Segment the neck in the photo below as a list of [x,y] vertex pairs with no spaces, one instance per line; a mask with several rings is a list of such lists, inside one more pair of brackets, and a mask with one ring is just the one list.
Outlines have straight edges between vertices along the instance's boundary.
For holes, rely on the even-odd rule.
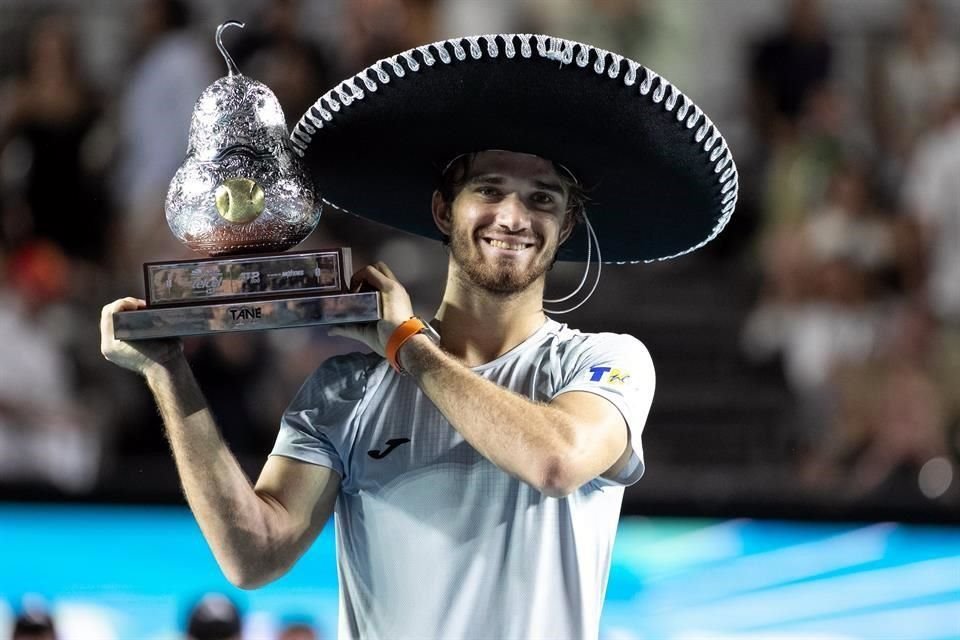
[[469,366],[477,366],[491,361],[520,344],[541,327],[546,319],[543,309],[543,297],[544,279],[540,278],[524,290],[513,294],[501,294],[484,290],[464,281],[455,264],[451,261],[443,298],[433,323],[441,335],[443,348]]

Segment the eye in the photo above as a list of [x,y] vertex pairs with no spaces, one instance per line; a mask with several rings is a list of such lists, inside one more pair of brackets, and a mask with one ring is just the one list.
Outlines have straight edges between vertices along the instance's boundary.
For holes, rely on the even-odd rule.
[[550,206],[555,203],[555,199],[553,195],[547,192],[537,191],[539,192],[534,192],[531,196],[531,201],[541,206]]
[[487,198],[494,198],[500,196],[501,194],[500,190],[495,187],[488,185],[481,185],[476,188],[475,192],[480,195]]

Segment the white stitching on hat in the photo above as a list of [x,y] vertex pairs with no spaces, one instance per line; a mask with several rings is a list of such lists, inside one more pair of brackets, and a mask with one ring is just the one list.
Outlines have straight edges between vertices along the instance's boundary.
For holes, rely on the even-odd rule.
[[300,131],[296,131],[292,137],[292,141],[296,144],[300,145],[304,142],[309,142],[311,139],[309,135],[305,134]]
[[353,100],[362,100],[365,96],[364,92],[357,86],[356,81],[356,76],[348,79],[345,82],[347,86],[350,90]]
[[403,67],[399,62],[399,54],[385,60],[391,67],[396,77],[401,78],[405,76],[405,71]]
[[383,61],[380,61],[374,65],[373,64],[373,69],[376,71],[379,81],[384,84],[389,83],[390,79],[389,75],[383,68]]
[[648,95],[651,90],[654,81],[659,78],[658,74],[650,69],[645,67],[644,69],[645,73],[645,78],[641,84],[639,89],[641,94],[645,96]]
[[701,112],[701,114],[703,117],[703,123],[700,127],[695,135],[695,140],[697,143],[701,143],[706,136],[708,129],[713,126],[711,120],[706,115]]
[[633,86],[636,82],[637,73],[640,68],[639,64],[631,60],[627,59],[628,65],[628,71],[624,79],[624,83],[628,86]]
[[459,40],[453,40],[449,42],[454,48],[454,54],[457,59],[461,61],[465,60],[466,56],[466,53]]
[[704,145],[704,150],[709,152],[720,137],[718,131],[714,125],[711,131],[710,136]]
[[666,88],[669,83],[665,79],[661,77],[659,78],[660,82],[654,91],[652,98],[654,102],[658,104],[662,102],[666,94]]
[[543,35],[534,35],[537,43],[537,50],[538,54],[542,57],[547,57],[546,43],[545,43],[547,36]]
[[345,106],[349,106],[353,101],[352,95],[351,95],[345,91],[345,84],[346,83],[342,82],[334,88],[335,92],[336,92],[341,104]]
[[696,125],[700,118],[702,114],[701,110],[694,103],[693,108],[693,112],[687,120],[686,125],[687,129],[691,129]]
[[[725,144],[721,143],[721,144],[717,146],[711,154],[710,160],[715,163],[725,150]],[[718,162],[716,166],[715,173],[719,173],[725,165],[726,158],[722,164]]]
[[499,52],[495,36],[483,36],[487,42],[487,48],[488,56],[492,58],[498,57]]
[[312,114],[312,109],[308,109],[301,121],[307,120],[317,129],[322,129],[324,125],[322,118],[318,118]]
[[412,72],[416,72],[419,70],[420,66],[410,51],[400,54],[407,63],[408,68]]
[[445,64],[450,64],[451,60],[450,56],[446,48],[446,42],[435,43],[434,46],[437,51],[440,58],[441,62]]
[[667,110],[672,112],[676,105],[680,94],[675,85],[670,85],[670,94],[666,102],[665,106]]
[[735,171],[735,167],[731,165],[731,166],[726,169],[720,179],[724,184],[721,190],[721,193],[725,193],[733,186],[733,182],[729,180],[731,175]]
[[611,53],[612,64],[610,66],[607,73],[610,78],[614,79],[618,77],[620,73],[620,69],[623,57],[615,53]]
[[532,51],[530,42],[531,34],[521,34],[517,37],[519,37],[521,41],[521,53],[522,57],[526,58],[530,58],[532,55]]
[[582,68],[586,66],[589,62],[589,57],[590,49],[586,46],[581,44],[580,47],[579,53],[576,58],[577,65]]
[[369,92],[376,92],[378,88],[377,84],[374,80],[370,79],[368,75],[366,70],[358,75],[361,79]]
[[433,66],[435,63],[435,58],[430,54],[429,50],[429,46],[418,46],[416,50],[420,52],[424,62],[428,66]]
[[601,49],[597,48],[595,51],[597,55],[597,58],[594,64],[594,70],[597,74],[601,74],[604,72],[606,65],[606,58],[607,52]]
[[515,57],[516,53],[513,43],[513,35],[501,35],[502,40],[503,38],[505,51],[507,58],[511,59]]
[[307,133],[312,135],[316,133],[316,129],[312,126],[310,124],[304,123],[302,124],[303,128]]
[[474,36],[472,37],[468,37],[465,39],[469,42],[470,48],[470,53],[473,59],[477,60],[481,58],[483,54],[481,49],[479,45],[479,37]]

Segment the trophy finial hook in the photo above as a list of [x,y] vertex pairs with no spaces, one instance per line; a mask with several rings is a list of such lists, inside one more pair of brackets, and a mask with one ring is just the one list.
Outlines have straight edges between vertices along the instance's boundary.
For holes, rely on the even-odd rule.
[[224,46],[222,40],[222,33],[226,28],[234,26],[241,28],[245,28],[245,23],[233,20],[230,20],[218,26],[216,33],[215,39],[217,47],[226,62],[229,76],[241,75],[234,61]]

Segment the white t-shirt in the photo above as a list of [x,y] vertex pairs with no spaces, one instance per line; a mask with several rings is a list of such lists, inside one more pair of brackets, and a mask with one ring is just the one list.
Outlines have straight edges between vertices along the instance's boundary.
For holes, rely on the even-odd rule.
[[654,370],[647,349],[631,335],[585,334],[548,319],[540,329],[511,351],[473,371],[536,402],[546,403],[565,391],[587,391],[605,397],[623,414],[630,431],[633,456],[617,479],[596,478],[565,498],[550,498],[493,465],[460,436],[409,376],[398,376],[382,358],[373,354],[353,354],[327,360],[306,382],[285,414],[273,453],[334,469],[342,478],[335,514],[340,594],[339,637],[372,639],[435,638],[548,639],[596,638],[624,487],[637,481],[644,470],[640,435],[654,395]]

